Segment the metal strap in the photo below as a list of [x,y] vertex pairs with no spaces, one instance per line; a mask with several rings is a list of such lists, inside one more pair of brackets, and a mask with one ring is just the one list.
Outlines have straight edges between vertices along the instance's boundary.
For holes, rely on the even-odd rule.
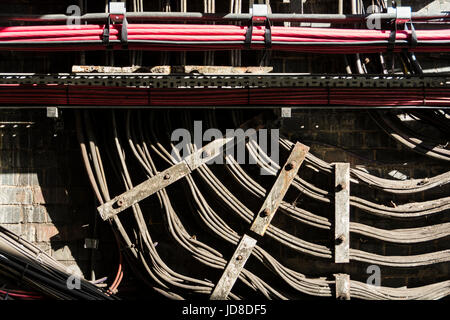
[[269,18],[266,18],[265,31],[265,47],[266,49],[270,49],[272,46],[272,39],[271,24]]
[[350,300],[350,276],[347,274],[334,274],[335,278],[336,298],[337,299],[346,300]]
[[349,194],[350,196],[350,167],[349,163],[335,163],[335,263],[349,263],[349,239],[350,235],[349,231],[350,209]]
[[248,25],[245,37],[245,43],[244,45],[245,49],[251,49],[252,38],[253,30],[253,21],[251,18]]
[[107,18],[107,23],[104,28],[102,36],[102,40],[104,45],[109,46],[110,46],[110,42],[109,44],[110,38],[110,28],[111,20],[109,14]]

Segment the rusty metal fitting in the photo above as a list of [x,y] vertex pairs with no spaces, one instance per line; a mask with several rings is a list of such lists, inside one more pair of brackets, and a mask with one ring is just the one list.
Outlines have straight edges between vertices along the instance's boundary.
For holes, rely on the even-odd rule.
[[295,161],[290,161],[292,162],[287,163],[285,167],[286,170],[289,171],[293,169],[295,165]]

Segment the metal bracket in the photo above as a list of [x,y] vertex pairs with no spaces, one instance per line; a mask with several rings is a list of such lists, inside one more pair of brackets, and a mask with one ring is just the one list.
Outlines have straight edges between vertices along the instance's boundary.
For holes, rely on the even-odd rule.
[[281,170],[272,188],[267,196],[250,229],[254,232],[262,236],[265,232],[276,212],[281,202],[298,171],[309,150],[309,147],[297,142],[292,150],[290,155],[284,166]]
[[349,263],[349,242],[350,232],[349,234],[350,206],[349,198],[350,192],[350,167],[349,163],[335,163],[335,263]]
[[336,298],[337,299],[346,300],[350,300],[350,276],[347,274],[334,274],[335,278]]
[[[309,150],[309,147],[297,142],[292,150],[290,155],[266,199],[260,211],[254,221],[250,229],[259,235],[263,236],[282,200],[299,169]],[[253,249],[256,245],[257,240],[245,234],[244,234],[232,258],[228,263],[219,281],[210,297],[211,300],[222,300],[226,299],[238,277]]]
[[126,13],[126,5],[125,1],[123,2],[120,1],[116,2],[110,2],[109,5],[109,12],[112,14],[122,14]]
[[291,108],[281,108],[281,118],[291,118],[292,110]]
[[121,24],[121,35],[120,39],[122,43],[125,47],[127,46],[128,38],[128,24],[126,16],[126,3],[124,2],[110,2],[109,5],[109,21],[110,21],[114,23]]
[[252,15],[252,19],[255,21],[266,21],[264,20],[268,17],[269,11],[269,6],[266,4],[253,4],[253,5],[250,9],[250,14]]
[[234,284],[239,276],[257,241],[248,235],[244,234],[238,245],[238,246],[229,262],[228,263],[221,277],[213,291],[210,297],[210,300],[225,300],[230,292]]
[[46,109],[46,113],[48,118],[58,118],[59,116],[59,112],[57,111],[59,111],[57,107],[47,107]]
[[394,14],[396,15],[395,22],[397,24],[402,24],[411,21],[412,17],[412,11],[411,7],[407,6],[401,6],[399,7],[388,7],[388,9],[387,13],[390,14]]

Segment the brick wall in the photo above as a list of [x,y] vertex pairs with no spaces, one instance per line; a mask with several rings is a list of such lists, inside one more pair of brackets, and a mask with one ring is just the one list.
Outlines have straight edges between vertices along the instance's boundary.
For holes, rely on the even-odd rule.
[[[79,149],[69,118],[69,128],[62,128],[63,121],[56,122],[46,117],[45,110],[3,111],[0,115],[0,224],[36,245],[57,259],[68,265],[77,264],[85,276],[90,277],[90,250],[84,248],[84,238],[92,238],[96,204],[82,165]],[[108,241],[102,244],[109,256],[114,256],[114,250],[110,250],[111,235],[108,228],[99,228],[104,231]],[[103,250],[99,250],[95,258],[101,261]],[[101,265],[99,270],[103,270]]]

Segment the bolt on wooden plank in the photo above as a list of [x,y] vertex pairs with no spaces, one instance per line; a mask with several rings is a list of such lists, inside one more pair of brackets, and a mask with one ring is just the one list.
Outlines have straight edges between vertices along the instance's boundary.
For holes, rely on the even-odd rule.
[[349,163],[335,163],[335,263],[349,263],[349,239],[350,235],[349,231],[350,215],[350,203],[349,199],[350,193],[350,167]]
[[297,173],[310,148],[298,142],[297,142],[292,150],[290,155],[285,165],[281,169],[279,175],[260,210],[255,218],[250,230],[260,235],[263,235],[270,224],[281,202]]
[[228,263],[221,277],[213,291],[210,297],[210,300],[225,300],[230,292],[241,272],[252,251],[256,244],[257,240],[245,234],[244,235],[238,245],[238,246],[229,262]]

